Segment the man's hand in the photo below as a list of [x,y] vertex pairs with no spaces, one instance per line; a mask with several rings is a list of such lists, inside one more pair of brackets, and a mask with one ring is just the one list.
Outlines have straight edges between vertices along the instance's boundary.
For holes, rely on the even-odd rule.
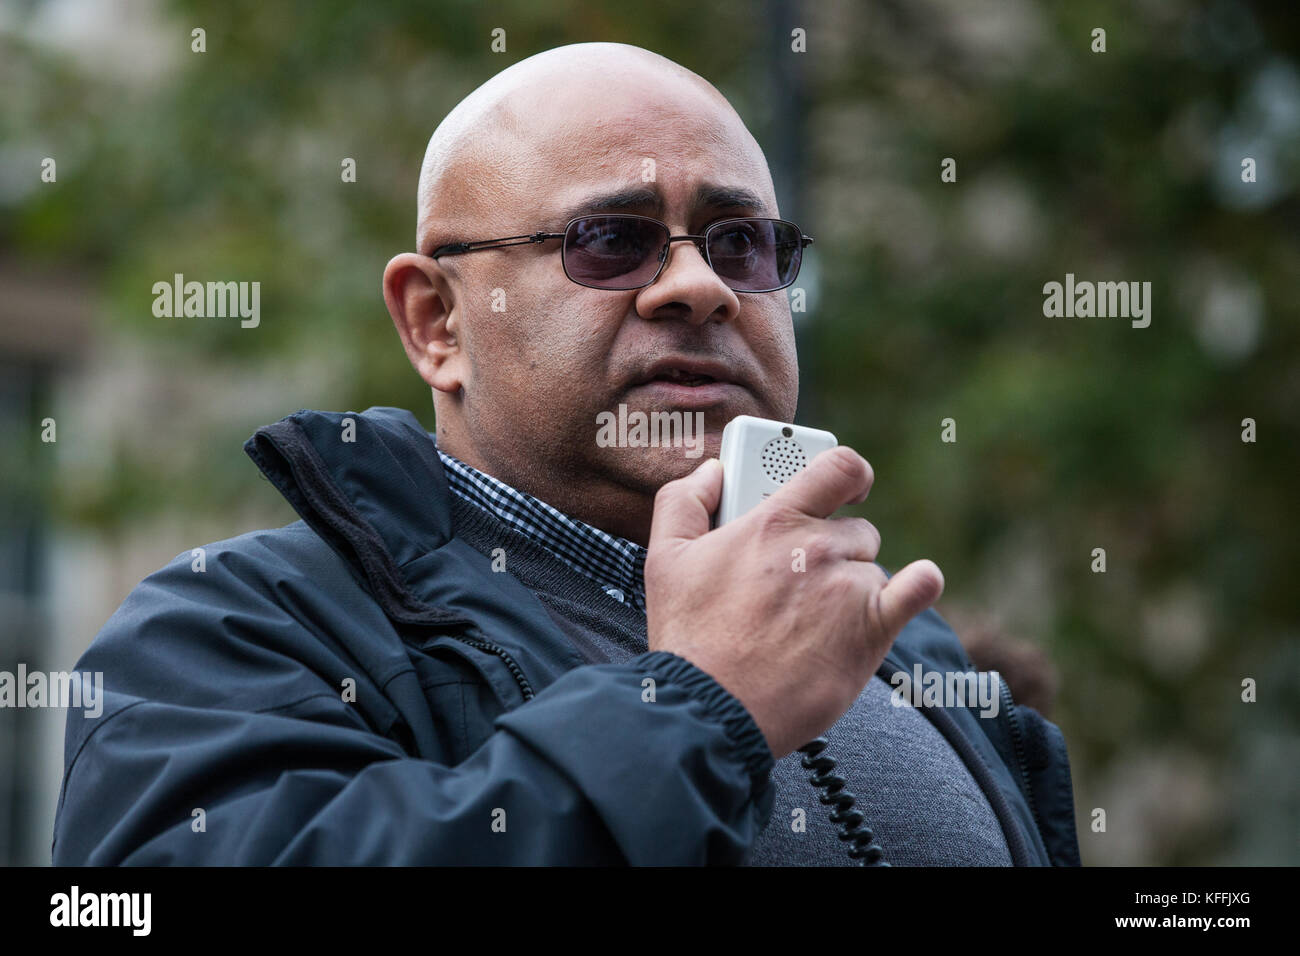
[[[690,475],[664,485],[657,494],[645,570],[649,649],[676,653],[711,675],[750,711],[777,760],[828,729],[847,710],[879,666],[904,624],[938,600],[944,585],[942,573],[931,560],[914,561],[889,578],[874,562],[880,547],[879,531],[864,518],[829,518],[839,506],[866,500],[874,477],[868,462],[845,445],[823,452],[775,494],[737,520],[710,532],[710,517],[719,504],[723,469],[716,459],[707,460]],[[804,571],[796,570],[797,549],[802,549]]]

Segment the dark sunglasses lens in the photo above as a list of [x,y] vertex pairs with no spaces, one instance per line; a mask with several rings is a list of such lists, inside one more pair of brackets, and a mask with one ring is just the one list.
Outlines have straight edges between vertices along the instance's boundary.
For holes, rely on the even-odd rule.
[[572,280],[589,286],[606,289],[634,289],[649,283],[659,267],[658,254],[667,242],[668,234],[666,226],[651,220],[622,216],[598,216],[579,219],[570,224],[565,235],[563,255],[565,269]]
[[707,248],[713,268],[728,286],[736,291],[772,291],[793,283],[800,267],[803,247],[801,231],[792,223],[770,219],[744,219],[716,224],[707,231]]

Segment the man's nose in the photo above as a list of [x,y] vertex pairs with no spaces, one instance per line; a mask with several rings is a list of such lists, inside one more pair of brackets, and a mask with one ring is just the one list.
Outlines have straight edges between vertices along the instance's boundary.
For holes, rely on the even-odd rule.
[[707,321],[732,321],[738,316],[740,308],[738,296],[718,276],[708,264],[698,242],[690,240],[669,242],[664,253],[666,261],[654,283],[639,292],[636,302],[638,314],[643,318],[679,318],[697,324]]

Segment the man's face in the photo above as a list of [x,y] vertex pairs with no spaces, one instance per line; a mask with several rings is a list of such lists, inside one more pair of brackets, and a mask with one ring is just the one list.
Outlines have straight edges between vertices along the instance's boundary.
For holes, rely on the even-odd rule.
[[[652,285],[635,291],[602,291],[569,281],[561,265],[561,239],[456,257],[463,394],[463,426],[469,440],[505,481],[541,467],[564,476],[596,477],[650,496],[664,482],[691,472],[703,459],[681,447],[603,447],[598,441],[600,412],[644,412],[704,413],[704,456],[717,456],[724,424],[738,414],[792,421],[797,401],[798,377],[791,315],[785,291],[736,294],[711,270],[694,242],[672,242],[666,266]],[[659,89],[612,81],[597,100],[591,90],[571,85],[523,94],[514,106],[527,135],[526,148],[510,150],[511,165],[497,173],[509,184],[479,234],[456,237],[471,240],[544,231],[561,233],[570,218],[590,213],[619,212],[649,216],[665,221],[673,235],[702,234],[713,221],[742,216],[778,217],[773,187],[760,151],[734,114],[705,91],[683,81],[659,79]],[[719,363],[730,383],[701,388],[644,381],[656,363],[675,359]],[[646,194],[637,203],[606,210],[589,199],[632,192]],[[709,190],[751,194],[756,202],[718,204],[708,200]]]

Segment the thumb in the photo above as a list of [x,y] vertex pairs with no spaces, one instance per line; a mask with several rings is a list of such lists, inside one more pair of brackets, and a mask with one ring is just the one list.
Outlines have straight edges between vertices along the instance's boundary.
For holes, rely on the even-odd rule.
[[878,594],[880,623],[892,640],[911,619],[935,603],[944,590],[944,578],[942,572],[932,560],[922,559],[909,564],[892,576]]
[[722,482],[722,466],[718,459],[708,458],[689,475],[664,484],[656,495],[649,543],[649,547],[662,546],[674,540],[692,540],[710,531],[710,519],[720,502]]

